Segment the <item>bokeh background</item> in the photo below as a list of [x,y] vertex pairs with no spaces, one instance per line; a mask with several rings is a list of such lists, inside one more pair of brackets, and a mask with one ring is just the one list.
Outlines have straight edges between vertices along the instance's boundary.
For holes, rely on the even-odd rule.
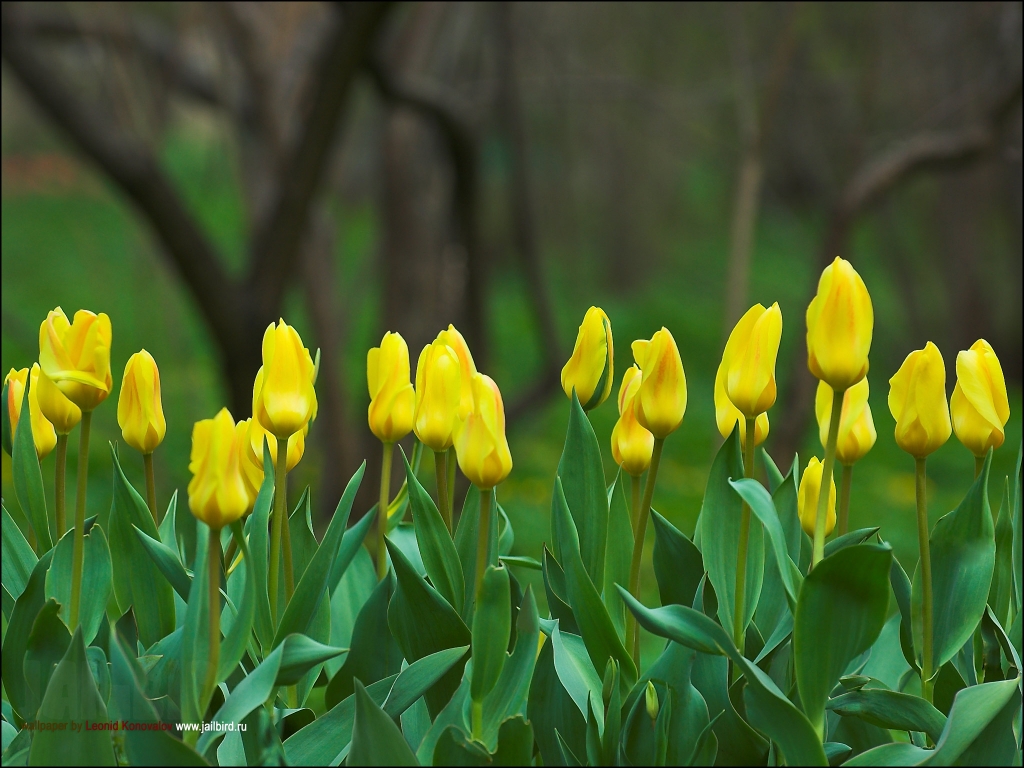
[[[669,439],[654,505],[690,535],[718,438],[712,398],[714,375],[730,324],[751,304],[779,301],[785,321],[768,449],[782,469],[821,451],[813,418],[813,382],[806,370],[804,313],[822,267],[838,254],[852,261],[867,283],[876,309],[869,384],[879,443],[855,470],[850,526],[879,525],[909,571],[916,561],[913,460],[894,445],[886,382],[907,354],[932,339],[944,354],[951,393],[956,353],[983,336],[996,347],[1010,388],[1011,418],[995,461],[990,495],[996,506],[1021,442],[1022,297],[1021,4],[492,4],[429,2],[385,5],[298,3],[14,4],[3,5],[2,134],[2,363],[4,371],[36,360],[38,326],[51,308],[104,310],[112,317],[115,394],[96,413],[90,461],[90,515],[110,508],[108,441],[117,441],[116,395],[125,361],[144,346],[160,364],[168,432],[155,456],[160,504],[187,485],[191,425],[228,404],[236,417],[247,418],[262,329],[283,315],[321,355],[319,415],[290,488],[314,487],[314,521],[321,531],[348,477],[364,457],[371,467],[357,514],[371,505],[381,458],[366,425],[365,355],[387,329],[403,333],[413,355],[444,326],[453,321],[504,394],[514,471],[498,494],[515,527],[516,553],[538,557],[549,532],[550,495],[569,410],[557,378],[587,306],[598,304],[611,316],[616,342],[616,380],[632,361],[628,343],[667,325],[680,345],[690,400],[682,428]],[[953,508],[972,480],[973,459],[954,438],[928,461],[931,520]],[[616,416],[614,398],[592,413],[610,481],[615,469],[607,443]],[[2,470],[4,503],[18,515],[6,455]],[[142,487],[142,459],[123,453],[129,477]],[[654,599],[650,562],[643,583]],[[429,459],[420,474],[432,490]],[[42,463],[50,487],[53,457]]]

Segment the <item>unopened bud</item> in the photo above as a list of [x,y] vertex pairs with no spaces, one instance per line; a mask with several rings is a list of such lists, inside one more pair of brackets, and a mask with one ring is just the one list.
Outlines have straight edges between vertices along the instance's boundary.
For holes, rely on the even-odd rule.
[[645,694],[646,702],[646,709],[648,714],[652,721],[656,720],[658,716],[660,706],[657,692],[652,682],[648,681]]

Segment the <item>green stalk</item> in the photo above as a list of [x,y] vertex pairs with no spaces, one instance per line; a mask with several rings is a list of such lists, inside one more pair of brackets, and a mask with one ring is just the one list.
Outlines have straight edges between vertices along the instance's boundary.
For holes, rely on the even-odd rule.
[[390,480],[393,452],[393,442],[383,442],[383,455],[380,486],[380,500],[378,508],[377,535],[377,574],[378,580],[382,580],[387,572],[387,554],[384,539],[387,526]]
[[480,518],[478,528],[478,537],[475,570],[475,602],[479,600],[479,594],[488,562],[490,514],[490,505],[491,489],[480,489]]
[[[655,438],[651,461],[645,486],[643,498],[639,508],[630,568],[629,587],[630,594],[639,600],[640,571],[646,528],[665,438]],[[627,611],[627,625],[626,630],[627,638],[631,638],[632,657],[639,671],[640,668],[640,638],[639,627],[632,612]]]
[[916,458],[916,488],[917,522],[921,564],[923,603],[922,617],[923,623],[922,680],[921,682],[922,698],[932,703],[931,681],[933,660],[933,602],[929,531],[926,496],[926,458]]
[[980,476],[984,466],[985,461],[985,457],[979,457],[975,456],[975,472],[974,476],[976,480]]
[[68,438],[68,434],[58,434],[55,452],[55,517],[57,537],[58,542],[66,531],[65,488],[66,462]]
[[438,503],[438,507],[442,517],[450,533],[452,532],[452,519],[447,497],[448,493],[447,488],[447,451],[434,451],[435,476],[437,485]]
[[631,520],[631,529],[633,533],[635,541],[639,511],[641,500],[641,488],[640,475],[631,475],[631,506],[630,510]]
[[203,702],[208,702],[213,692],[217,682],[221,638],[220,625],[220,575],[221,565],[220,530],[210,527],[209,531],[208,562],[209,636],[209,648],[206,677],[203,692]]
[[275,492],[280,491],[281,499],[280,504],[284,514],[282,522],[282,547],[284,574],[286,607],[294,592],[294,577],[292,551],[290,539],[290,527],[288,517],[287,492],[287,440],[278,438],[277,462],[275,469]]
[[446,458],[447,474],[448,504],[449,504],[448,517],[452,522],[454,527],[454,509],[455,479],[457,460],[454,445],[448,449]]
[[84,527],[88,478],[88,454],[92,411],[83,411],[81,422],[80,447],[79,451],[74,542],[73,553],[71,594],[69,615],[70,625],[74,630],[78,625],[80,599],[84,561]]
[[275,494],[270,546],[270,559],[268,577],[268,588],[271,618],[276,629],[278,618],[278,599],[282,537],[282,532],[287,523],[286,501],[284,484],[287,480],[281,475],[286,466],[287,446],[284,442],[284,460],[282,460],[282,441],[278,440],[278,453],[275,471]]
[[[744,652],[745,638],[745,628],[742,623],[745,611],[745,584],[751,511],[749,505],[744,501],[741,508],[741,520],[740,537],[737,558],[735,585],[736,592],[735,596],[734,619],[734,642],[741,656]],[[744,463],[744,477],[753,478],[755,430],[755,418],[747,417],[745,428]]]
[[152,451],[149,453],[143,454],[147,492],[147,502],[155,524],[159,527],[159,519],[156,500],[155,477],[154,472]]
[[852,482],[852,477],[853,465],[842,464],[842,469],[840,499],[840,504],[837,531],[837,536],[845,535],[848,531],[848,525],[849,505]]
[[473,700],[471,704],[471,717],[472,739],[483,744],[483,702],[479,701]]
[[833,401],[828,434],[823,464],[823,468],[818,500],[817,511],[814,531],[811,568],[815,567],[824,556],[824,543],[828,502],[833,473],[836,448],[845,390],[833,390]]

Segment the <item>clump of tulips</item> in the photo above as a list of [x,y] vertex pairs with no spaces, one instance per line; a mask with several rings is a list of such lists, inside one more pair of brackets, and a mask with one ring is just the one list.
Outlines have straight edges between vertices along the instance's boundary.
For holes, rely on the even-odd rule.
[[[1021,460],[994,517],[987,497],[992,453],[1003,444],[1010,409],[998,357],[984,339],[957,355],[957,382],[947,404],[943,359],[933,343],[911,353],[888,382],[896,444],[915,458],[919,565],[909,576],[883,539],[885,525],[849,530],[852,470],[878,440],[867,395],[873,311],[866,285],[850,263],[839,258],[824,270],[806,314],[807,367],[819,382],[814,406],[823,453],[782,473],[766,450],[783,318],[779,304],[751,306],[729,334],[714,382],[716,424],[725,441],[714,459],[694,537],[687,537],[655,509],[664,442],[683,425],[688,393],[680,348],[667,327],[631,344],[633,362],[619,380],[610,448],[619,471],[609,484],[590,414],[616,391],[612,323],[603,309],[588,309],[560,381],[571,406],[565,446],[553,480],[550,541],[538,558],[513,553],[514,534],[496,491],[513,469],[500,387],[477,367],[463,336],[451,324],[419,353],[414,374],[403,336],[389,331],[367,355],[368,425],[382,446],[378,504],[348,526],[365,464],[356,471],[319,541],[312,532],[309,488],[289,512],[288,475],[301,459],[316,414],[318,359],[284,320],[266,328],[249,417],[236,421],[227,408],[193,425],[187,514],[159,503],[152,456],[167,434],[156,360],[144,349],[128,358],[118,396],[117,417],[124,442],[144,457],[145,496],[130,485],[113,445],[113,502],[109,512],[86,516],[91,413],[112,393],[110,318],[101,313],[52,311],[41,324],[39,363],[9,373],[4,383],[2,432],[24,525],[3,510],[3,764],[166,764],[536,765],[1020,764]],[[954,433],[975,457],[975,481],[957,509],[928,526],[926,459]],[[71,530],[65,514],[66,443],[79,424],[78,487]],[[653,566],[661,607],[640,603],[645,540],[653,520]],[[390,491],[395,445],[412,433],[416,441],[397,494]],[[657,659],[641,664],[641,628],[669,641]],[[55,451],[54,511],[49,511],[39,462]],[[521,576],[539,570],[549,618]],[[424,450],[433,453],[433,497],[419,477]],[[456,469],[471,483],[458,515]],[[754,477],[759,455],[768,487]]]

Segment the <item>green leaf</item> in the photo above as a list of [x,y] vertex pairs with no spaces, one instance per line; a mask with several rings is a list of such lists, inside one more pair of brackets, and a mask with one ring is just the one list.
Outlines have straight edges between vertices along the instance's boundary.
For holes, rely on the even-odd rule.
[[[738,425],[718,452],[710,471],[700,515],[701,527],[701,549],[708,576],[718,598],[718,615],[722,626],[728,635],[732,637],[736,598],[736,576],[740,535],[742,501],[730,485],[729,480],[744,477]],[[752,520],[749,531],[743,626],[747,624],[754,614],[762,586],[764,567],[763,526]]]
[[794,622],[793,653],[797,683],[804,711],[821,735],[828,695],[853,659],[871,647],[883,628],[888,613],[889,577],[892,553],[888,545],[861,544],[845,548],[819,562],[804,581],[800,591]]
[[[1024,610],[1024,600],[1022,600],[1022,583],[1024,564],[1022,554],[1022,538],[1024,538],[1024,525],[1022,525],[1022,459],[1024,459],[1024,441],[1019,448],[1014,477],[1012,525],[1013,536],[1012,557],[1012,567],[1014,591],[1017,613],[1016,624],[1020,626],[1020,617]],[[1018,653],[1020,653],[1020,648],[1018,643]]]
[[[590,422],[574,393],[572,400],[565,444],[556,475],[561,481],[564,497],[576,527],[580,531],[579,550],[584,566],[594,584],[603,585],[608,525],[608,499],[599,442]],[[564,559],[558,537],[553,535],[554,553],[561,563]]]
[[322,644],[304,634],[293,634],[287,636],[279,647],[284,648],[276,680],[277,686],[286,686],[295,684],[307,671],[329,659],[346,652],[348,650]]
[[500,564],[509,565],[513,565],[526,568],[530,570],[538,571],[542,571],[542,563],[533,557],[525,556],[499,556],[498,560]]
[[556,477],[552,509],[554,530],[561,549],[568,601],[585,644],[594,668],[603,670],[609,657],[616,660],[627,688],[635,682],[637,673],[633,660],[625,649],[608,614],[604,604],[585,567],[579,547],[580,541],[562,490],[561,478]]
[[899,640],[903,654],[909,666],[916,670],[920,669],[914,649],[914,641],[911,629],[913,625],[912,590],[911,582],[897,558],[893,556],[890,571],[890,582],[899,610],[901,619]]
[[[91,644],[101,625],[106,619],[105,614],[111,590],[112,564],[107,542],[101,526],[94,524],[86,529],[83,546],[83,574],[80,599],[79,620],[82,626],[85,641]],[[53,561],[46,577],[46,595],[55,599],[61,606],[60,615],[65,624],[70,624],[70,605],[73,559],[74,529],[66,532],[54,549]]]
[[409,499],[419,550],[427,573],[435,589],[461,614],[465,595],[465,582],[461,563],[453,540],[443,519],[429,495],[420,483],[402,450],[402,457],[406,470]]
[[513,653],[505,662],[497,682],[485,699],[483,705],[484,740],[490,750],[494,747],[493,739],[502,723],[512,716],[525,715],[530,688],[538,655],[539,620],[532,588],[528,586],[517,617],[517,638]]
[[347,766],[415,766],[419,764],[394,721],[373,701],[362,684],[356,679],[355,684],[355,712],[352,735],[351,747],[348,755]]
[[932,751],[904,742],[896,742],[879,746],[862,753],[845,762],[843,766],[907,766],[920,765],[930,757]]
[[[331,642],[342,647],[351,647],[354,628],[360,611],[378,584],[372,560],[368,552],[364,547],[360,547],[351,564],[339,581],[332,589],[330,606],[331,620]],[[342,665],[342,661],[333,660],[325,663],[325,669],[329,677],[334,677]],[[372,677],[357,675],[362,679],[372,680]],[[386,629],[386,605],[384,624]]]
[[245,585],[242,600],[221,644],[218,668],[218,681],[228,678],[245,654],[251,636],[256,604],[256,592],[254,580],[249,574],[253,561],[243,534],[240,521],[236,521],[231,524],[231,531],[243,559],[231,579],[244,579]]
[[[762,446],[760,453],[765,470],[769,483],[769,491],[774,495],[776,491],[784,481],[784,477],[775,462]],[[799,464],[798,460],[794,465],[795,466]]]
[[140,640],[147,648],[174,630],[176,626],[174,600],[172,588],[134,533],[133,526],[155,539],[160,535],[146,503],[125,477],[112,444],[111,453],[113,465],[113,501],[110,514],[110,549],[119,555],[111,560],[113,589],[118,606],[124,611],[133,606]]
[[356,471],[346,487],[320,545],[298,583],[278,626],[274,641],[275,648],[289,634],[307,632],[327,591],[328,583],[336,557],[348,564],[355,555],[356,545],[352,543],[351,552],[342,548],[343,538],[353,503],[365,470],[365,461]]
[[731,639],[725,632],[724,628],[703,613],[682,605],[671,605],[653,609],[646,608],[623,588],[618,586],[619,591],[627,607],[636,617],[641,626],[654,634],[661,636],[703,653],[714,655],[728,655],[729,649],[733,647]]
[[1013,603],[1012,597],[1013,589],[1013,561],[1013,534],[1011,518],[1012,511],[1010,497],[1009,478],[1004,480],[1004,489],[994,531],[996,546],[996,558],[992,581],[987,601],[1001,624],[1006,623]]
[[561,683],[583,715],[588,714],[588,700],[593,704],[593,708],[598,717],[603,716],[602,681],[592,663],[582,638],[576,635],[561,632],[556,624],[551,636],[551,643],[554,655],[554,666]]
[[464,659],[470,646],[462,646],[443,650],[420,659],[407,666],[397,677],[386,699],[382,705],[383,710],[392,717],[398,717],[416,702],[431,687],[460,661]]
[[25,720],[32,721],[42,700],[55,667],[65,655],[72,637],[58,615],[59,605],[51,598],[46,601],[36,617],[26,645],[23,666],[24,676],[27,687],[28,700]]
[[[31,426],[31,418],[21,418],[18,422],[13,439],[12,471],[15,494],[21,508],[30,522],[36,537],[38,552],[45,552],[52,548],[56,535],[47,511],[41,471],[35,447]],[[29,415],[29,401],[30,381],[27,381],[23,391],[22,414]],[[4,410],[7,404],[4,400]]]
[[133,530],[146,552],[174,590],[183,600],[187,601],[191,583],[191,579],[186,572],[177,555],[170,547],[151,537],[132,524]]
[[208,570],[207,565],[209,530],[204,523],[197,521],[196,534],[195,575],[192,580],[182,632],[180,658],[180,708],[183,722],[198,722],[202,720],[209,702],[204,700],[202,695],[209,655],[209,629]]
[[471,681],[471,698],[478,703],[492,690],[500,675],[505,662],[511,625],[510,588],[507,569],[489,566],[484,574],[473,619],[472,644],[473,663]]
[[[0,573],[2,573],[2,584],[12,598],[16,599],[22,594],[37,561],[37,557],[17,525],[6,509],[2,506],[2,557],[0,557]],[[6,408],[0,407],[0,411],[5,412]]]
[[585,765],[566,742],[559,731],[556,728],[555,733],[558,744],[562,762],[565,766],[581,766]]
[[532,724],[525,720],[520,714],[503,721],[499,727],[498,746],[493,758],[493,764],[499,766],[520,766],[529,765],[533,754],[534,734]]
[[[677,604],[690,606],[704,572],[704,567],[701,553],[689,539],[665,518],[652,509],[651,516],[655,533],[655,541],[653,553],[653,563],[662,605]],[[616,583],[627,583],[624,579]]]
[[[144,673],[133,664],[133,656],[123,648],[123,642],[115,633],[110,641],[112,682],[111,714],[117,719],[137,723],[156,724],[161,722],[152,704],[145,695]],[[200,766],[208,764],[197,752],[183,742],[175,738],[165,729],[141,729],[124,730],[124,747],[130,765],[159,765]]]
[[[405,658],[411,662],[442,650],[471,644],[471,633],[452,606],[417,573],[402,552],[386,536],[385,540],[399,584],[388,608],[388,624]],[[425,696],[432,717],[437,715],[457,688],[462,674],[463,666],[457,663]]]
[[562,755],[556,733],[562,733],[576,749],[585,750],[586,720],[560,681],[553,662],[553,645],[550,641],[544,643],[537,658],[534,675],[529,689],[528,718],[535,728],[535,739],[545,765],[556,765],[562,763]]
[[554,619],[559,620],[567,631],[579,634],[575,618],[568,602],[567,591],[564,572],[545,544],[542,555],[542,572],[544,580],[549,612]]
[[[620,470],[608,491],[609,518],[605,570],[602,594],[605,605],[618,634],[624,637],[625,619],[625,607],[613,585],[617,583],[627,584],[633,545],[633,535],[626,495],[625,483],[628,476]],[[654,560],[657,564],[657,553]]]
[[44,604],[44,589],[46,573],[52,559],[52,549],[41,557],[34,566],[24,590],[15,603],[4,636],[0,664],[2,671],[3,686],[14,712],[23,720],[27,720],[29,714],[29,693],[23,669],[23,662],[34,623]]
[[172,493],[166,512],[158,527],[158,532],[160,537],[160,541],[172,550],[180,561],[181,557],[176,536],[176,513],[178,492],[176,488]]
[[829,700],[827,708],[841,715],[857,717],[882,728],[924,732],[937,742],[946,723],[946,717],[926,700],[909,694],[875,688],[852,691],[840,695]]
[[246,520],[245,529],[248,533],[248,545],[253,558],[252,564],[256,597],[256,604],[254,618],[254,630],[264,655],[268,655],[272,647],[274,636],[274,622],[270,613],[268,582],[269,544],[269,517],[274,495],[274,469],[266,439],[264,439],[264,478],[256,499],[253,510]]
[[469,668],[465,673],[456,692],[431,724],[416,750],[418,760],[422,763],[429,764],[432,760],[436,745],[443,733],[449,726],[454,725],[464,730],[468,730],[470,726],[468,722],[470,677],[472,661],[465,665]]
[[459,726],[451,725],[441,732],[433,752],[432,764],[438,766],[486,766],[490,764],[490,754],[470,738]]
[[75,631],[66,653],[53,674],[37,714],[39,721],[68,723],[68,730],[52,731],[45,730],[35,733],[29,753],[29,765],[55,765],[71,763],[83,765],[116,765],[110,733],[106,731],[76,730],[70,728],[70,722],[104,722],[108,719],[106,706],[101,698],[90,670],[81,629]]
[[[460,615],[467,622],[471,621],[473,608],[476,556],[480,515],[480,490],[471,484],[466,495],[461,516],[458,523],[454,540],[463,571],[466,595]],[[490,516],[488,548],[488,565],[497,565],[498,547],[498,517],[495,490],[491,489]]]

